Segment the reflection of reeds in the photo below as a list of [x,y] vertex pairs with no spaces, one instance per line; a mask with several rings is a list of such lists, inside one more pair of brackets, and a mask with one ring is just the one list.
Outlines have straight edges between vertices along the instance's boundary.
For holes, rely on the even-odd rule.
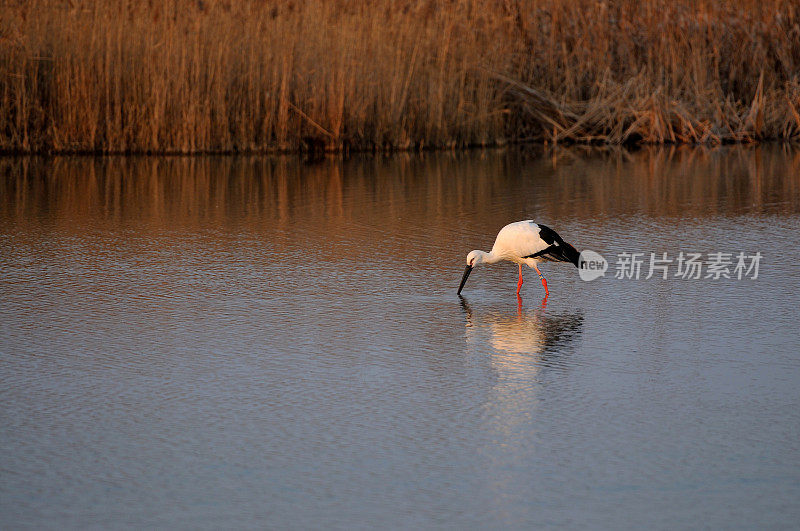
[[743,141],[800,137],[800,11],[792,0],[730,2],[697,0],[482,2],[467,0],[444,2],[410,0],[381,5],[358,0],[249,2],[170,0],[131,2],[29,0],[0,5],[0,149],[31,151],[167,151],[172,152],[366,148],[376,149],[497,143],[501,140],[699,142]]
[[[548,158],[523,150],[493,150],[477,154],[439,153],[422,157],[401,155],[389,158],[353,157],[346,162],[332,156],[309,166],[292,157],[58,157],[52,158],[0,157],[0,229],[38,224],[79,234],[91,227],[109,222],[163,230],[181,228],[250,226],[255,230],[278,227],[289,231],[298,226],[324,227],[318,237],[334,240],[357,225],[385,230],[384,242],[402,231],[418,230],[446,241],[451,239],[454,225],[496,227],[516,215],[563,222],[640,214],[681,218],[709,216],[800,212],[800,151],[774,145],[763,147],[734,146],[710,149],[682,147],[653,147],[632,152],[620,148],[557,147]],[[413,238],[400,238],[397,244],[408,245],[413,252]]]

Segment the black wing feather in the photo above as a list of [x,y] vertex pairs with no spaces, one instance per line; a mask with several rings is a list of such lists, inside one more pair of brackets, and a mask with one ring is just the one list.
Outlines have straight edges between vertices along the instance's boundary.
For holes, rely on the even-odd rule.
[[545,249],[524,258],[541,258],[545,260],[552,261],[569,262],[578,267],[580,253],[571,245],[567,243],[553,230],[541,224],[537,224],[540,229],[540,236],[545,243],[550,245]]

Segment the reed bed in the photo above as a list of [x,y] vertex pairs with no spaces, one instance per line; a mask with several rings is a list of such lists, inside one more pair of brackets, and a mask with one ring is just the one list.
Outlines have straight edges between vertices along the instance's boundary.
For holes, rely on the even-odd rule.
[[220,0],[79,1],[17,0],[0,3],[0,150],[8,152],[155,152],[164,153],[411,149],[500,144],[511,141],[626,143],[718,143],[800,138],[800,3],[796,0],[511,1],[450,0],[446,2],[428,1],[306,0],[251,2]]

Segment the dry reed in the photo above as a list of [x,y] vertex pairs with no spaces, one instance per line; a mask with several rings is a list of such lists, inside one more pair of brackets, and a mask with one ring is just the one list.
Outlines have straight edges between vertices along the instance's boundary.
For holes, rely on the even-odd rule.
[[498,144],[506,141],[700,143],[800,138],[800,3],[796,0],[757,0],[495,1],[466,0],[370,2],[366,0],[239,2],[228,0],[71,1],[33,0],[0,4],[0,150],[20,152],[221,152],[314,149],[395,149]]

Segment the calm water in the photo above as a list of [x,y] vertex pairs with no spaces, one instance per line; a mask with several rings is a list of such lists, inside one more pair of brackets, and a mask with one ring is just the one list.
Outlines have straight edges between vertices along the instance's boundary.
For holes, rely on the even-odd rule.
[[[292,158],[130,158],[0,159],[0,528],[166,527],[201,528],[529,527],[796,528],[800,519],[800,252],[800,153],[774,146],[762,149],[519,152],[501,151],[320,161],[309,165]],[[536,275],[529,269],[520,302],[515,295],[516,267],[510,263],[475,269],[460,299],[455,294],[468,250],[490,248],[499,227],[527,217],[548,224],[574,245],[602,253],[610,262],[606,277],[584,283],[570,264],[544,264],[552,295],[545,301]],[[675,259],[679,252],[762,254],[758,278],[687,279],[646,277],[650,251]],[[621,252],[646,253],[640,280],[613,278]]]

